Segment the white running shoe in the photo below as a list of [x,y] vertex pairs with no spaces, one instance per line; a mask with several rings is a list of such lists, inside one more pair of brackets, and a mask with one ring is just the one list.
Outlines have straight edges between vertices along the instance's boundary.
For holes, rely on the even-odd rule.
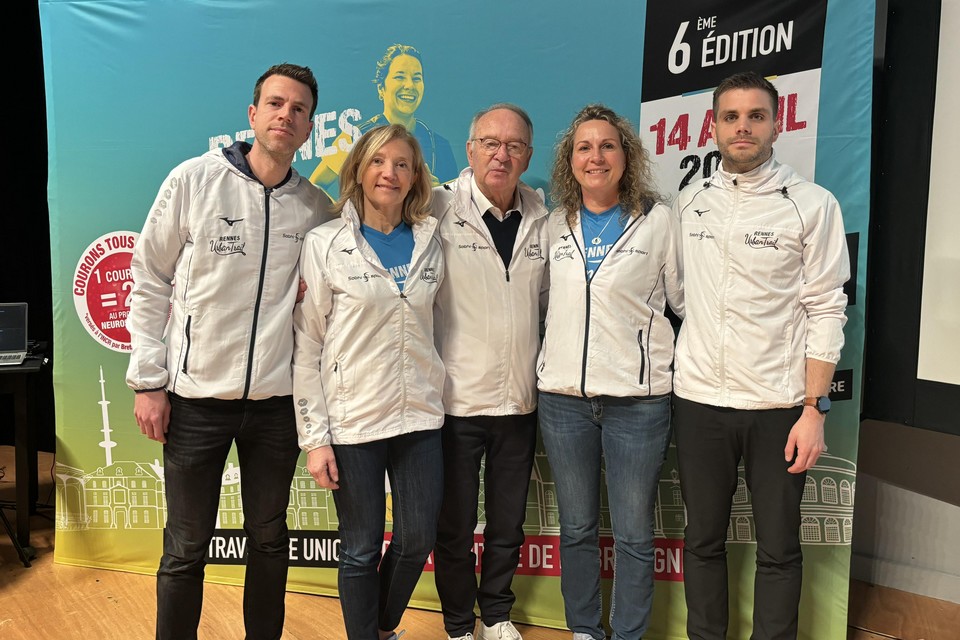
[[474,640],[474,636],[472,633],[468,633],[462,636],[454,637],[448,636],[448,640]]
[[489,627],[482,623],[480,624],[476,640],[522,640],[522,637],[511,621],[504,621],[495,624]]

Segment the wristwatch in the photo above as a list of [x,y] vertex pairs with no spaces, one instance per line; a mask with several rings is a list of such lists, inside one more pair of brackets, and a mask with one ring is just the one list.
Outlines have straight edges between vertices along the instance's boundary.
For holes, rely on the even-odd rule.
[[830,411],[831,407],[831,399],[827,396],[820,396],[816,397],[804,397],[803,406],[813,406],[819,413],[824,415]]

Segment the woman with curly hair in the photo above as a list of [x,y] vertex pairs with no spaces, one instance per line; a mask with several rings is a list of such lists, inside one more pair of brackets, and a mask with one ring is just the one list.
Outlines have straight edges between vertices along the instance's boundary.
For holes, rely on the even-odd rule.
[[[352,148],[341,175],[341,197],[333,208],[341,217],[311,230],[304,239],[300,262],[302,277],[307,285],[305,298],[295,311],[293,378],[300,447],[307,452],[307,468],[319,486],[333,491],[340,532],[338,587],[348,640],[396,640],[396,629],[435,542],[443,485],[441,434],[444,368],[433,342],[433,303],[444,273],[442,251],[435,233],[437,220],[430,216],[431,185],[417,140],[400,124],[372,129]],[[386,510],[385,475],[389,478],[393,505],[393,537],[381,559]]]
[[[567,623],[575,640],[605,639],[601,613],[600,578],[601,569],[600,529],[612,529],[615,550],[613,599],[609,623],[615,640],[640,639],[648,626],[654,587],[654,510],[659,474],[669,441],[674,331],[665,313],[666,304],[682,315],[682,277],[679,250],[679,228],[673,215],[652,189],[649,158],[629,121],[601,104],[584,106],[558,141],[552,175],[553,199],[559,205],[548,223],[550,284],[546,331],[538,365],[539,411],[542,435],[555,482],[559,510],[562,575],[561,586]],[[605,479],[607,502],[600,501]]]

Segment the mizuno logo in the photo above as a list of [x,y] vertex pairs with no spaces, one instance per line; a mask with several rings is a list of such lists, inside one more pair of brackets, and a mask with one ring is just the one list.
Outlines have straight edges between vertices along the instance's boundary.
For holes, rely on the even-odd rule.
[[356,249],[356,247],[352,249],[341,249],[340,251],[347,254],[352,256],[352,254]]
[[460,221],[455,221],[454,223],[462,228],[464,227],[467,221],[465,220],[458,220]]
[[221,217],[220,219],[227,223],[228,225],[232,227],[236,223],[243,221],[245,219],[230,219],[227,217]]
[[702,210],[694,209],[694,211],[698,216],[699,217],[706,213],[710,211],[709,209],[707,210]]

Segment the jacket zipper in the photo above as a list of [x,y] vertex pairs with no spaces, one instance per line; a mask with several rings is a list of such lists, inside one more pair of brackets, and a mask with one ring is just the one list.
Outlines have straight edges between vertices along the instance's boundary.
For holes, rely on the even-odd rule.
[[265,215],[263,241],[263,245],[255,306],[247,360],[247,368],[244,388],[242,399],[247,399],[250,389],[252,377],[260,306],[261,305],[264,283],[264,276],[267,262],[270,231],[270,199],[273,189],[264,187],[264,211]]
[[732,181],[733,187],[733,201],[730,212],[730,219],[724,239],[723,252],[723,266],[721,283],[719,307],[720,313],[720,322],[718,348],[718,370],[720,374],[720,391],[722,400],[727,397],[727,380],[724,374],[725,368],[726,303],[730,257],[730,244],[736,220],[740,194],[738,182],[735,177]]
[[[594,270],[592,275],[586,279],[585,308],[586,313],[585,322],[583,350],[581,372],[581,395],[587,398],[586,389],[586,383],[587,361],[590,327],[591,295],[591,283],[593,278],[598,273],[604,262],[625,234],[627,230],[638,218],[632,218],[622,230],[615,242],[611,246],[609,251],[605,253],[600,262]],[[586,275],[587,261],[584,249],[580,246],[573,228],[568,223],[568,228],[571,233],[571,237],[580,254],[583,261],[584,269]]]
[[591,296],[590,285],[592,278],[586,278],[586,265],[587,263],[585,253],[578,241],[573,229],[568,224],[571,234],[571,238],[581,255],[583,261],[585,282],[585,307],[584,338],[582,354],[581,375],[581,396],[586,398],[586,379],[587,361],[590,327],[590,318]]

